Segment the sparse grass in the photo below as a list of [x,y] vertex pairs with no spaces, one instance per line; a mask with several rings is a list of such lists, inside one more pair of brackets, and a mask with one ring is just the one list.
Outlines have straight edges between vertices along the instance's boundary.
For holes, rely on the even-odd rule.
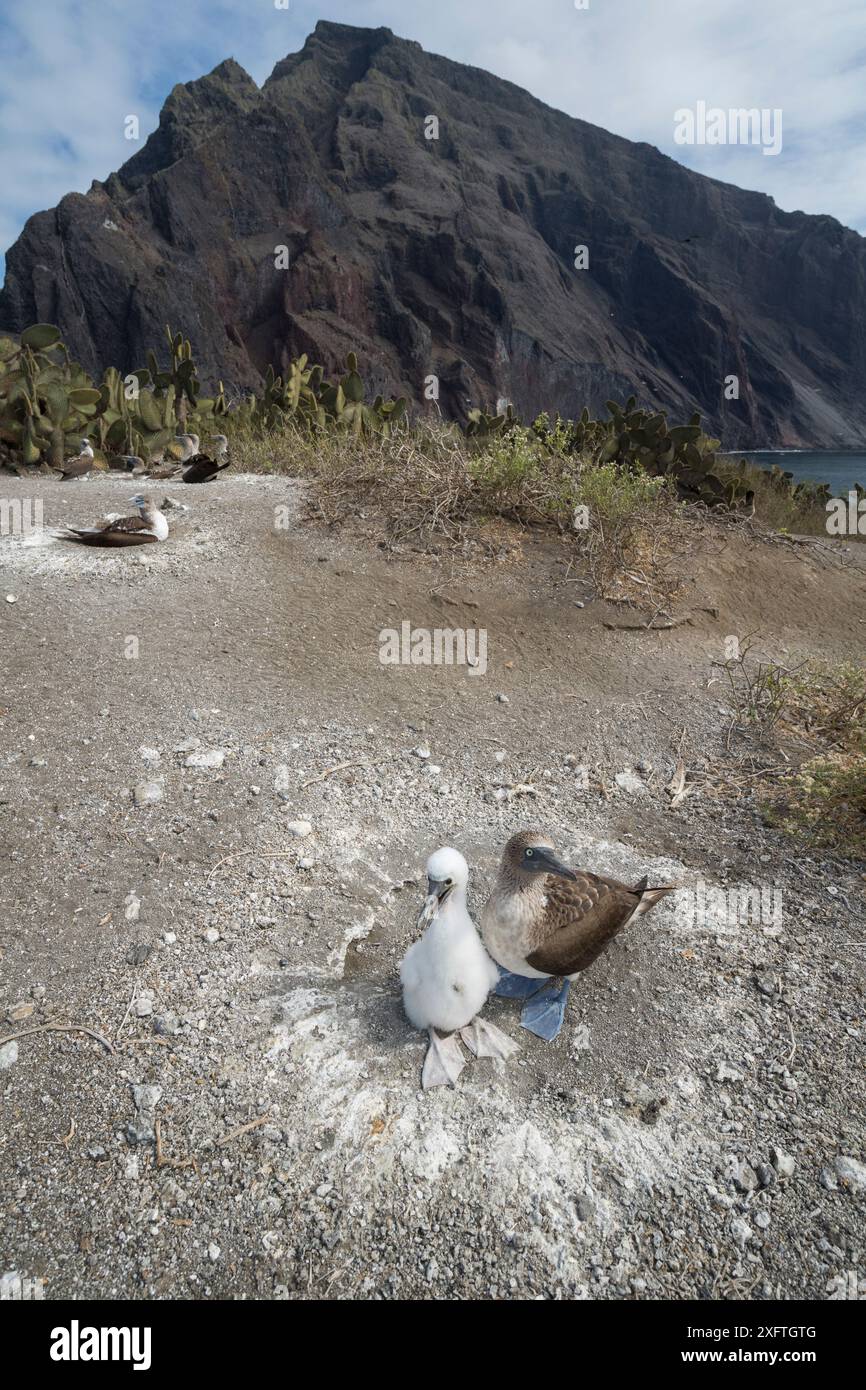
[[[611,465],[593,466],[591,459],[541,448],[534,431],[522,426],[483,443],[469,441],[456,426],[424,422],[396,433],[391,439],[356,439],[329,431],[311,437],[292,426],[261,436],[229,414],[219,424],[229,437],[236,467],[245,471],[288,473],[317,479],[326,510],[339,509],[341,495],[348,507],[379,495],[378,509],[397,540],[405,529],[408,514],[413,513],[407,529],[464,538],[469,519],[502,516],[524,524],[553,523],[568,529],[575,506],[582,501],[610,523],[616,510],[636,516],[640,510],[654,511],[658,500],[643,484],[656,481]],[[783,534],[826,535],[827,512],[823,501],[779,490],[766,470],[749,462],[742,473],[735,458],[717,454],[714,469],[723,482],[738,480],[741,494],[754,492],[756,524],[762,529]],[[417,497],[429,514],[427,525],[400,484],[404,475],[417,485]]]
[[813,845],[828,848],[848,857],[866,859],[866,755],[845,755],[834,752],[814,759],[802,766],[786,785],[779,789],[779,795],[766,803],[763,808],[767,822],[807,841]]
[[690,547],[684,509],[677,500],[675,490],[667,480],[605,464],[582,470],[576,492],[576,506],[585,508],[588,525],[584,535],[584,549],[596,590],[602,597],[648,607],[655,616],[670,609],[681,584],[684,555]]
[[804,535],[826,535],[827,510],[823,502],[802,494],[797,497],[779,489],[772,480],[772,476],[767,470],[747,461],[745,470],[741,473],[738,460],[731,457],[717,455],[713,469],[723,483],[737,480],[742,492],[753,491],[755,501],[755,521],[768,531]]
[[817,745],[816,751],[764,794],[762,809],[768,822],[816,846],[824,846],[850,856],[866,858],[866,668],[849,662],[833,666],[810,660],[791,670],[772,662],[752,661],[750,645],[746,643],[739,659],[723,665],[731,684],[731,699],[738,721],[756,728],[765,740],[796,742],[801,749]]
[[[562,449],[544,447],[534,430],[519,426],[485,440],[467,438],[457,426],[427,421],[396,430],[390,438],[352,436],[330,430],[311,436],[291,428],[261,436],[225,417],[235,466],[242,470],[286,473],[311,480],[317,513],[328,525],[360,511],[382,523],[392,543],[460,547],[471,543],[500,554],[503,527],[545,526],[572,540],[582,555],[597,593],[608,600],[633,604],[653,616],[669,613],[679,591],[686,557],[705,533],[698,519],[708,520],[706,509],[680,505],[672,482],[611,463],[601,464]],[[813,533],[824,530],[824,510],[784,498],[757,468],[746,480],[758,497],[757,521]],[[579,507],[586,507],[585,529],[575,519]],[[729,524],[739,524],[730,512],[723,513]]]

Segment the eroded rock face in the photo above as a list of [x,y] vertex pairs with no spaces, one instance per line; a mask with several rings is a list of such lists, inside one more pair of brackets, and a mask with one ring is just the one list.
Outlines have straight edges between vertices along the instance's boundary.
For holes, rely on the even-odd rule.
[[[373,391],[402,392],[423,409],[425,377],[440,377],[442,413],[460,417],[470,402],[491,407],[504,396],[526,417],[542,409],[567,413],[629,395],[682,416],[698,408],[727,446],[863,444],[866,373],[866,240],[830,218],[781,212],[770,198],[696,175],[647,145],[630,142],[548,108],[509,82],[427,53],[390,33],[320,22],[300,53],[280,61],[261,90],[233,59],[169,94],[156,133],[116,174],[30,219],[8,257],[0,323],[16,332],[35,320],[56,322],[77,358],[93,373],[112,363],[132,371],[162,339],[166,321],[191,335],[203,380],[236,389],[255,386],[268,361],[278,367],[305,351],[331,371],[354,348]],[[724,379],[739,377],[740,400],[724,400]],[[589,269],[574,267],[577,245],[589,247]],[[275,268],[275,248],[288,247],[290,269]],[[439,118],[439,139],[425,139],[427,117]]]

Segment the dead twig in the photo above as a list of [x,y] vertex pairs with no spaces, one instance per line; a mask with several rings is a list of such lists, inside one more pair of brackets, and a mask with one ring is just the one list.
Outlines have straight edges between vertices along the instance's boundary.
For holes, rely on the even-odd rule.
[[302,784],[302,790],[312,785],[325,780],[336,773],[351,767],[359,767],[375,765],[389,760],[392,755],[388,755],[387,757],[357,761],[351,760],[339,763],[325,770],[321,773]]
[[676,809],[695,789],[686,785],[686,772],[684,763],[681,759],[677,764],[672,778],[665,789],[671,796],[669,809]]
[[225,856],[216,863],[207,875],[206,884],[221,866],[237,858],[246,856],[271,858],[280,857],[290,857],[298,852],[294,850],[286,850],[282,851],[270,850],[259,851],[248,849],[235,852]]
[[248,1132],[253,1130],[268,1122],[272,1117],[268,1114],[235,1129],[231,1131],[220,1139],[216,1141],[218,1147],[224,1146]]
[[622,622],[603,621],[603,626],[608,629],[615,630],[656,631],[668,630],[684,625],[690,625],[692,621],[692,614],[676,618],[672,618],[658,623],[652,618],[647,622],[632,623]]
[[114,1053],[115,1049],[111,1042],[101,1034],[83,1025],[44,1024],[32,1027],[4,1037],[0,1039],[0,1047],[11,1041],[30,1035],[53,1031],[79,1032],[89,1035],[101,1043],[110,1053]]

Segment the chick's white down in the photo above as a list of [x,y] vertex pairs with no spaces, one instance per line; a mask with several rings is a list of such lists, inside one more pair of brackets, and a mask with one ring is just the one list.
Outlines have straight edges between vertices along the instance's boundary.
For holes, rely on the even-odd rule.
[[445,1034],[466,1027],[481,1009],[498,978],[498,971],[482,944],[467,908],[466,896],[468,867],[462,855],[454,849],[444,847],[431,855],[427,865],[428,879],[437,883],[452,881],[453,886],[421,939],[408,950],[400,969],[405,1012],[411,1023],[421,1031],[434,1027]]

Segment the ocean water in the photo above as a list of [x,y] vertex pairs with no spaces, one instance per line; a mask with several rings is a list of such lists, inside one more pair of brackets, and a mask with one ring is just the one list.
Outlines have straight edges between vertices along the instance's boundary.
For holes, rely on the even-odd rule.
[[776,450],[772,451],[740,451],[728,456],[734,458],[745,458],[765,468],[770,468],[775,464],[784,471],[790,471],[796,481],[826,482],[830,484],[832,495],[844,497],[857,481],[866,487],[866,451],[861,450],[839,451],[790,451]]

